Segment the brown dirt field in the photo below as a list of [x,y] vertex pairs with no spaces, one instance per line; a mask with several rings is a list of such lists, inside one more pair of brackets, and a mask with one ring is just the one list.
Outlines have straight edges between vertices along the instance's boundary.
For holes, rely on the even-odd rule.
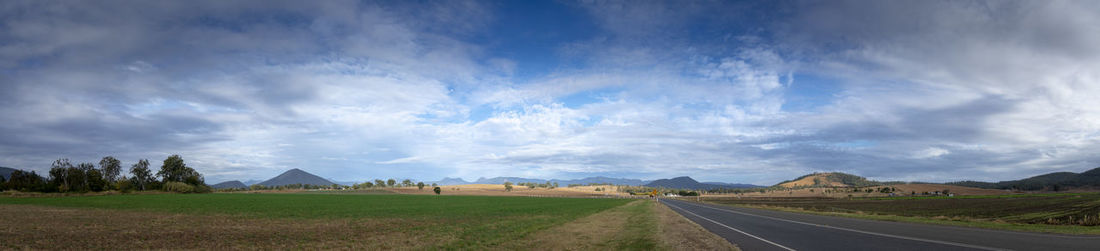
[[959,195],[997,195],[1010,194],[1014,193],[1010,191],[991,189],[987,189],[938,184],[905,184],[901,185],[895,185],[891,186],[898,189],[899,193],[908,194],[914,190],[917,194],[927,191],[927,192],[940,191],[947,189],[952,193]]
[[401,230],[429,223],[398,219],[376,220],[308,220],[258,219],[224,216],[205,216],[91,209],[74,209],[19,205],[0,205],[0,239],[0,249],[89,250],[177,249],[422,249],[434,244],[452,241],[454,236],[438,236],[427,238],[423,235]]
[[[845,192],[830,192],[834,189],[828,188],[803,188],[799,189],[769,191],[765,193],[756,192],[740,194],[704,194],[703,197],[746,197],[750,198],[761,197],[825,197],[842,198],[846,197],[850,194],[854,197],[882,197],[889,196],[889,194],[877,192],[868,193],[862,192],[853,193]],[[897,189],[896,194],[903,195],[909,195],[913,190],[917,193],[939,191],[946,189],[957,195],[990,195],[1013,194],[1009,191],[966,187],[950,185],[932,184],[901,184],[897,185],[868,187],[875,190],[885,187],[893,187]]]
[[726,240],[710,232],[699,225],[691,221],[662,204],[658,204],[655,209],[660,221],[659,226],[660,228],[659,233],[661,242],[673,250],[741,250]]
[[[502,196],[551,196],[574,197],[609,196],[629,196],[629,194],[615,192],[615,186],[593,186],[561,187],[552,189],[542,188],[531,188],[519,186],[514,186],[512,192],[507,192],[504,185],[496,184],[471,184],[465,185],[440,186],[442,190],[442,195],[479,195]],[[413,187],[385,188],[388,190],[404,194],[434,194],[431,188],[426,186],[423,190]],[[597,187],[608,190],[606,192],[595,192]]]

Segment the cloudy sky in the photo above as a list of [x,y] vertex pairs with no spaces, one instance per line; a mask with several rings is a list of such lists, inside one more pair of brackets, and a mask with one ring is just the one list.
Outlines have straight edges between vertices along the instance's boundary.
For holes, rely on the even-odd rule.
[[2,1],[0,13],[0,165],[44,172],[57,157],[90,163],[111,154],[128,166],[145,157],[156,165],[169,155],[179,154],[210,181],[266,179],[293,167],[342,182],[391,177],[427,180],[505,176],[564,178],[603,176],[649,179],[688,175],[700,180],[768,185],[814,171],[843,171],[882,180],[1004,180],[1057,171],[1079,172],[1100,166],[1100,10],[1099,1],[869,1],[656,2],[412,1],[355,2],[334,1]]

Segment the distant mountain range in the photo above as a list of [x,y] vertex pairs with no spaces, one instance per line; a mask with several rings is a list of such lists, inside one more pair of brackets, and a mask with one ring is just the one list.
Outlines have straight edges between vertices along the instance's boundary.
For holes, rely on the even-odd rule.
[[4,176],[2,177],[6,180],[9,180],[10,178],[11,173],[18,169],[16,169],[5,167],[0,167],[0,176]]
[[945,184],[971,187],[993,189],[1013,189],[1034,191],[1041,190],[1048,190],[1059,191],[1071,188],[1100,188],[1100,168],[1095,168],[1081,173],[1065,172],[1057,172],[1045,174],[1019,180],[995,182],[964,181],[956,182],[950,182]]
[[211,188],[218,189],[241,189],[248,188],[248,186],[241,182],[237,180],[232,180],[234,181],[229,181],[218,183],[219,184],[210,185]]
[[656,187],[676,189],[703,190],[726,188],[755,188],[759,186],[748,184],[736,184],[716,182],[701,183],[687,176],[683,176],[670,179],[660,179],[649,182],[644,186],[651,187]]
[[332,185],[336,183],[296,168],[287,171],[275,177],[257,184],[270,187],[297,184],[322,185]]
[[486,178],[482,177],[477,180],[472,182],[468,182],[460,178],[454,178],[446,177],[442,180],[425,183],[435,183],[441,185],[454,185],[477,184],[503,184],[504,182],[523,183],[537,183],[556,182],[561,186],[576,185],[599,184],[606,184],[623,185],[638,186],[646,184],[646,181],[637,179],[612,178],[608,177],[598,176],[579,179],[566,180],[558,179],[549,179],[551,180],[514,177],[504,177]]

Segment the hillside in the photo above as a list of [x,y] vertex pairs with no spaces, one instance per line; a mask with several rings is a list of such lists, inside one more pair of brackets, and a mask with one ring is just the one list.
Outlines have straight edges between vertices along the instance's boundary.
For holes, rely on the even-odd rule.
[[555,179],[549,181],[554,182],[559,182],[560,186],[575,185],[602,184],[624,185],[635,186],[639,186],[647,183],[648,182],[638,179],[612,178],[610,177],[599,176],[595,177],[590,177],[581,179],[567,180],[559,180]]
[[758,188],[763,186],[759,186],[751,184],[734,183],[716,182],[700,182],[704,184],[717,185],[724,186],[730,188]]
[[211,188],[218,189],[244,189],[249,187],[245,185],[245,184],[237,180],[232,180],[234,181],[228,181],[219,183],[212,185],[211,184]]
[[[655,180],[644,185],[648,187],[655,187],[677,189],[703,190],[727,188],[747,188],[742,184],[737,184],[738,186],[725,185],[721,184],[713,184],[701,183],[687,176],[683,176],[670,179],[661,179]],[[752,185],[748,186],[757,187]]]
[[1046,190],[1059,191],[1074,188],[1100,188],[1100,168],[1095,168],[1081,173],[1063,172],[1057,172],[1045,174],[1019,180],[995,182],[963,181],[946,183],[952,185],[991,189],[1013,189],[1031,191]]
[[443,186],[450,185],[461,185],[470,184],[470,183],[460,178],[456,178],[444,177],[442,180],[430,182],[424,182],[430,184],[432,183]]
[[866,178],[850,174],[835,172],[828,173],[815,173],[799,177],[795,179],[782,182],[774,186],[781,187],[791,188],[802,187],[860,187],[881,185],[884,183],[880,182],[867,180]]
[[257,184],[269,187],[297,184],[322,185],[333,185],[334,183],[318,176],[309,173],[296,168],[287,171],[273,178],[263,182],[257,183]]
[[10,177],[11,173],[18,169],[16,169],[5,167],[0,167],[0,176],[1,176],[6,180],[10,179]]

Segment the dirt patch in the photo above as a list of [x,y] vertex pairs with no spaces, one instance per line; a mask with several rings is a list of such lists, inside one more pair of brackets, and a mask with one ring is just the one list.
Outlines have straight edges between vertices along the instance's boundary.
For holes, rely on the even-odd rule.
[[655,210],[660,222],[660,227],[659,234],[661,242],[666,246],[674,250],[740,250],[735,245],[703,228],[699,225],[691,221],[662,204],[655,207]]
[[209,216],[89,209],[73,209],[18,205],[0,205],[0,223],[0,239],[4,240],[0,245],[0,249],[39,249],[54,250],[67,249],[123,250],[134,249],[406,249],[427,248],[454,240],[453,236],[419,234],[409,229],[425,228],[429,224],[412,220],[394,219],[372,219],[368,220],[346,219],[335,220],[261,219],[224,216]]
[[634,249],[645,247],[647,243],[653,243],[655,248],[641,248],[645,249],[692,250],[738,250],[735,246],[667,208],[652,201],[640,200],[582,218],[565,224],[541,231],[502,247],[506,249],[529,249],[533,247],[548,250],[603,250]]
[[637,206],[645,201],[635,201],[623,206],[614,208],[545,230],[537,232],[523,239],[506,246],[506,249],[528,249],[532,247],[548,250],[604,250],[613,249],[612,242],[619,233],[624,230],[631,212],[622,209],[626,207]]

